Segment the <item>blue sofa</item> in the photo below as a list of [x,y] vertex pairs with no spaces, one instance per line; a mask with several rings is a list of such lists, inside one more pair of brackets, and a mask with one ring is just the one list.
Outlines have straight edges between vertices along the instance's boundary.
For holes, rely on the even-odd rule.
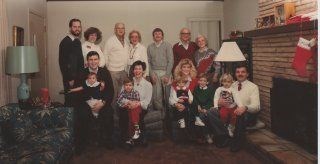
[[17,104],[9,104],[0,108],[0,163],[62,163],[66,162],[71,158],[73,150],[72,142],[73,140],[73,108],[60,107],[44,109],[21,110]]

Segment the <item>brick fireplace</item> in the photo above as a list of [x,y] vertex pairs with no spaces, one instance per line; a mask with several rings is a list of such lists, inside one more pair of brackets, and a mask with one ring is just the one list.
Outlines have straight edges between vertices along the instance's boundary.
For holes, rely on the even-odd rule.
[[[270,90],[272,87],[273,82],[272,78],[276,77],[298,81],[312,83],[311,79],[307,77],[299,77],[291,65],[295,54],[296,47],[300,34],[304,38],[309,40],[317,35],[317,22],[302,23],[302,28],[300,28],[300,24],[293,24],[284,26],[272,27],[274,28],[261,29],[245,32],[245,37],[252,37],[253,67],[253,82],[259,86],[261,106],[260,118],[270,129],[271,125],[270,104]],[[311,59],[307,65],[308,74],[316,70],[312,65],[314,61]]]
[[[301,115],[299,109],[294,109],[297,114],[278,116],[285,111],[289,112],[293,112],[293,110],[289,111],[291,107],[282,104],[292,104],[292,101],[298,101],[305,96],[305,97],[310,96],[310,91],[313,96],[317,97],[317,79],[312,79],[309,77],[300,77],[292,67],[292,62],[295,55],[296,47],[300,36],[309,40],[314,37],[317,37],[317,21],[303,23],[302,26],[299,24],[294,24],[250,31],[245,32],[245,37],[250,37],[252,40],[253,82],[259,86],[261,107],[260,119],[268,126],[266,127],[278,135],[292,141],[314,153],[316,148],[312,147],[305,147],[305,139],[297,138],[293,138],[294,135],[303,136],[291,126],[300,125],[300,124],[292,124],[300,120],[299,117],[290,117],[292,116],[307,117],[302,120],[306,120],[310,119],[309,123],[312,122],[313,128],[308,139],[316,143],[317,129],[317,101],[312,101],[311,109],[305,109],[311,105],[305,104],[305,108],[301,108],[300,110],[306,111],[304,116]],[[307,65],[307,70],[310,75],[318,70],[315,68],[313,59],[310,59]],[[300,87],[300,90],[307,90],[312,85],[314,89],[305,93],[301,92],[297,94],[290,91],[296,90],[295,85]],[[299,95],[303,97],[296,99],[295,97],[291,98],[285,98],[294,94]],[[310,124],[301,124],[306,127],[304,128],[309,130]],[[280,102],[280,108],[275,106],[275,102]],[[309,115],[307,111],[313,111],[313,114]],[[273,86],[277,84],[282,84],[279,86]],[[278,100],[283,98],[283,102]],[[280,93],[278,96],[274,93]],[[302,103],[305,101],[301,101],[298,103]]]

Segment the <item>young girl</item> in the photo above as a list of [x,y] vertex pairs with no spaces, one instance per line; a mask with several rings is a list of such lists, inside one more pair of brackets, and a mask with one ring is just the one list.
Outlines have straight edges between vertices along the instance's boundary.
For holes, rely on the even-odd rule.
[[[102,82],[98,82],[97,79],[97,75],[98,74],[90,72],[92,73],[89,73],[85,82],[82,87],[73,88],[66,92],[68,93],[77,92],[82,90],[83,91],[83,95],[85,100],[90,107],[93,108],[97,101],[103,101],[103,95],[101,91],[104,89],[104,83]],[[99,114],[96,112],[92,111],[93,116],[96,118],[97,118]]]
[[231,102],[229,106],[225,107],[221,107],[219,112],[221,121],[226,125],[228,124],[228,130],[230,137],[233,137],[233,132],[235,128],[236,118],[237,117],[234,111],[237,107],[243,107],[243,104],[242,104],[238,95],[237,92],[232,89],[231,86],[233,82],[233,77],[229,74],[223,74],[220,79],[220,83],[223,85],[217,89],[214,96],[214,108],[218,108],[218,103],[219,99],[224,99],[230,102]]
[[[139,92],[133,89],[133,80],[127,79],[126,78],[123,82],[123,90],[121,91],[117,100],[117,103],[122,111],[123,114],[123,110],[127,111],[129,119],[129,136],[130,135],[132,139],[138,139],[140,135],[139,124],[140,114],[141,110],[141,106],[137,106],[136,103],[138,103],[140,100]],[[130,139],[126,142],[131,143]],[[123,122],[123,124],[128,124],[128,123]],[[118,119],[124,120],[126,120],[122,118]],[[138,107],[133,107],[136,106]],[[122,132],[125,133],[127,132]]]
[[182,110],[175,109],[174,112],[173,112],[178,121],[180,128],[185,128],[185,120],[187,116],[187,112],[190,107],[190,103],[191,104],[193,100],[193,96],[189,88],[186,87],[186,80],[183,78],[181,78],[177,80],[176,81],[177,86],[172,86],[171,89],[169,100],[170,104],[174,106],[178,105],[179,104],[183,105],[186,108]]

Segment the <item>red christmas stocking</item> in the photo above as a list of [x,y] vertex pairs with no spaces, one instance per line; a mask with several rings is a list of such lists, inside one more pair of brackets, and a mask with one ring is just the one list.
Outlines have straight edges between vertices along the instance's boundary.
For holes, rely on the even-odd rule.
[[315,39],[311,39],[310,41],[300,37],[297,45],[296,50],[295,56],[292,65],[293,67],[296,71],[298,75],[303,77],[307,77],[308,75],[306,68],[307,63],[314,53],[311,49],[316,44],[316,40]]

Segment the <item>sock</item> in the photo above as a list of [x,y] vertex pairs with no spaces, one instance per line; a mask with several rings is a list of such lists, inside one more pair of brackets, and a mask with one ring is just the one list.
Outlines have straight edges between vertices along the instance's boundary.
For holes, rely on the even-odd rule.
[[314,55],[313,48],[314,47],[316,43],[315,39],[311,39],[310,41],[300,37],[296,48],[296,51],[294,59],[292,65],[295,70],[299,76],[305,77],[309,76],[308,75],[306,68],[307,63],[310,58]]

